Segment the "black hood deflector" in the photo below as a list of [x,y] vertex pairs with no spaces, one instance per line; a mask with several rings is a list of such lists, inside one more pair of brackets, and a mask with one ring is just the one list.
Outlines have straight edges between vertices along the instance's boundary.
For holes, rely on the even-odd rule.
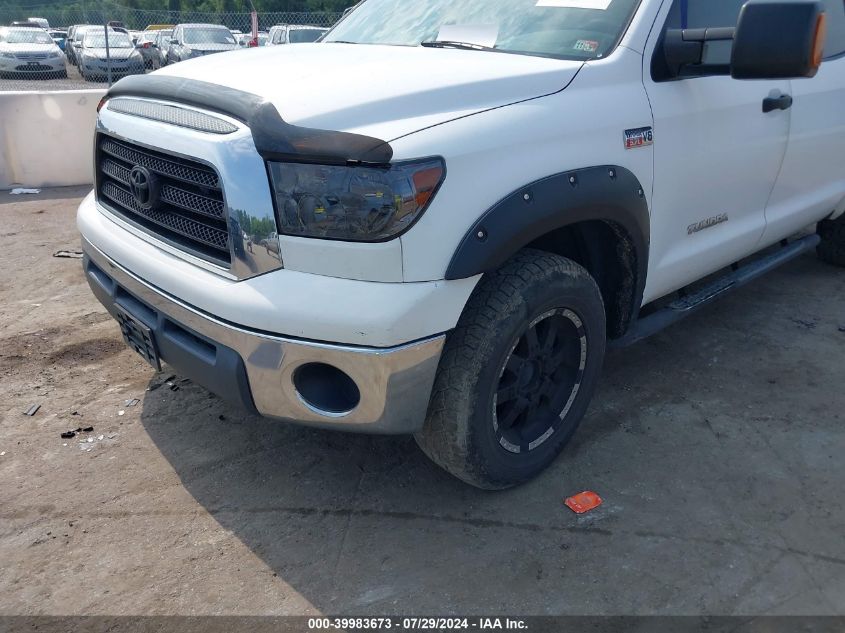
[[107,97],[139,97],[163,100],[196,107],[226,115],[242,122],[250,128],[257,151],[266,160],[342,165],[359,163],[384,165],[390,162],[394,152],[388,142],[373,137],[343,132],[309,128],[292,125],[284,121],[275,106],[258,95],[215,84],[178,77],[151,75],[133,75],[120,80],[107,92]]

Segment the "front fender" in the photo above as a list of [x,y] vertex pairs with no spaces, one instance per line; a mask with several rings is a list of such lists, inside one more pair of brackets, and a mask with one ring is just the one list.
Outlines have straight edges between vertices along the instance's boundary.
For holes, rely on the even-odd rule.
[[636,176],[626,168],[617,166],[595,166],[562,173],[529,184],[512,193],[484,213],[463,238],[447,269],[446,280],[467,278],[497,269],[518,251],[540,237],[554,230],[583,221],[600,220],[618,224],[628,233],[635,247],[639,271],[640,285],[644,283],[648,259],[649,237],[649,212],[643,188]]

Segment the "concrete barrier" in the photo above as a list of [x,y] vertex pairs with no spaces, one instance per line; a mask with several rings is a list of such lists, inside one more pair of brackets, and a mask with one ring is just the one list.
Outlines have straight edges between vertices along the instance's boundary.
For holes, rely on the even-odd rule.
[[0,92],[0,188],[70,186],[93,183],[93,136],[95,125],[97,104],[105,93],[105,89],[95,90],[24,92]]

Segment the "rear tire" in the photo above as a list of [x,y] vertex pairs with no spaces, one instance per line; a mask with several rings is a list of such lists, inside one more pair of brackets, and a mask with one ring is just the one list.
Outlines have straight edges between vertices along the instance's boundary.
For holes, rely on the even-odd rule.
[[435,463],[467,483],[482,489],[503,489],[525,482],[540,473],[555,459],[572,436],[585,413],[596,388],[606,348],[605,311],[600,291],[590,274],[573,260],[526,248],[498,270],[485,276],[471,297],[455,330],[448,335],[438,370],[424,428],[415,437],[420,447]]
[[832,265],[841,267],[845,267],[845,214],[834,220],[824,220],[818,224],[818,233],[821,237],[821,241],[817,248],[817,254],[821,260]]

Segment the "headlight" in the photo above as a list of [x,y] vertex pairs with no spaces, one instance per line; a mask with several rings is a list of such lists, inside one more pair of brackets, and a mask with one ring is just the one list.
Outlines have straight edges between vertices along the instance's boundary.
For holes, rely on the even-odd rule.
[[287,235],[367,242],[383,241],[396,237],[410,228],[426,209],[445,177],[445,164],[440,157],[413,162],[399,163],[387,167],[333,166],[286,163],[269,163],[280,233]]
[[1,56],[5,58],[16,59],[16,57],[13,53],[5,52],[4,52],[0,54]]

